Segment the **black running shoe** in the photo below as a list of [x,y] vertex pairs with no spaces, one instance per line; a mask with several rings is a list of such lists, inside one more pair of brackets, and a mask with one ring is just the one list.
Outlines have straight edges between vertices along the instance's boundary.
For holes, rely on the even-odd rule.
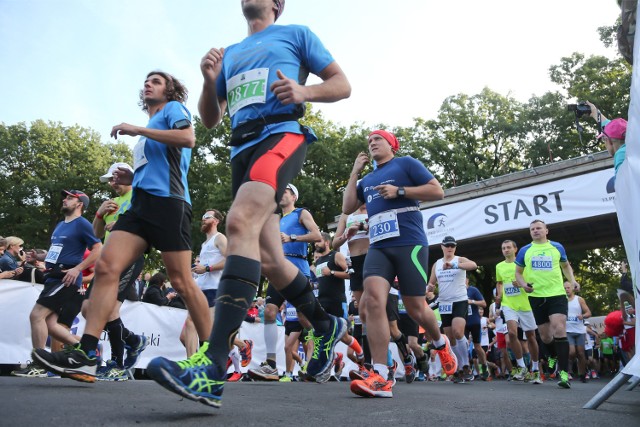
[[95,382],[97,366],[97,359],[94,354],[88,356],[80,347],[80,343],[73,346],[67,345],[63,351],[51,353],[43,349],[34,349],[32,352],[32,357],[38,364],[55,373],[78,381],[91,383]]

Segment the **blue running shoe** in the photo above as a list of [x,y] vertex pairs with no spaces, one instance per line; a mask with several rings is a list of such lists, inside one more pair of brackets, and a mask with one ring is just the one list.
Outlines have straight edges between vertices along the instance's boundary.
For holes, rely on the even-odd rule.
[[347,330],[347,323],[345,319],[336,317],[330,315],[331,321],[329,330],[326,334],[318,335],[314,331],[314,349],[313,354],[307,368],[307,373],[315,378],[318,383],[323,383],[329,380],[334,357],[335,346],[345,334]]
[[176,362],[160,357],[154,358],[147,367],[147,374],[154,380],[166,389],[186,398],[217,408],[221,407],[221,400],[224,384],[224,377],[220,377],[217,368],[205,353],[208,348],[208,343],[204,342],[199,351],[186,360]]
[[123,364],[123,369],[126,370],[133,368],[137,363],[140,355],[149,344],[149,340],[146,336],[142,335],[138,335],[138,344],[133,347],[125,345],[126,353],[126,357]]

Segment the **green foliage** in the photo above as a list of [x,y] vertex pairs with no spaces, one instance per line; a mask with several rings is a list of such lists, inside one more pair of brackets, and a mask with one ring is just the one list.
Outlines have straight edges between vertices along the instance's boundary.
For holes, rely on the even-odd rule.
[[4,177],[0,182],[0,215],[2,219],[2,235],[16,235],[23,238],[27,247],[48,248],[50,236],[54,226],[61,218],[61,189],[75,189],[84,191],[92,200],[85,217],[91,218],[102,200],[108,196],[107,189],[98,179],[114,161],[130,161],[131,155],[127,146],[123,144],[102,144],[97,133],[91,130],[77,126],[64,127],[60,124],[38,120],[27,126],[24,122],[8,126],[0,123],[0,174]]

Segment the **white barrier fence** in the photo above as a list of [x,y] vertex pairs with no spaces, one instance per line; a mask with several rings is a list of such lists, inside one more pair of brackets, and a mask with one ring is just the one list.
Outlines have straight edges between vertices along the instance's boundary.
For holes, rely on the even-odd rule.
[[[186,310],[158,306],[146,303],[125,301],[121,310],[121,317],[126,327],[137,334],[142,334],[150,339],[150,344],[142,354],[136,368],[144,369],[152,358],[161,356],[174,360],[180,360],[186,358],[186,352],[180,341],[179,336],[187,314]],[[29,315],[43,287],[39,285],[11,280],[0,280],[0,322],[3,326],[0,330],[0,364],[23,364],[29,362],[32,348]],[[266,359],[266,349],[263,332],[263,325],[243,322],[239,335],[241,339],[251,339],[254,343],[252,360],[249,366],[241,368],[242,372],[259,367],[260,363]],[[285,372],[284,339],[284,327],[279,326],[277,352],[278,371]],[[77,335],[82,335],[85,324],[84,318],[78,314],[71,331]],[[109,359],[111,354],[106,332],[99,339],[103,347],[103,359]],[[344,359],[346,363],[345,374],[356,366],[346,357],[346,346],[340,342],[336,349],[345,355]],[[401,364],[394,344],[392,349],[395,359]],[[400,377],[404,372],[398,372]],[[229,372],[233,371],[232,365]]]

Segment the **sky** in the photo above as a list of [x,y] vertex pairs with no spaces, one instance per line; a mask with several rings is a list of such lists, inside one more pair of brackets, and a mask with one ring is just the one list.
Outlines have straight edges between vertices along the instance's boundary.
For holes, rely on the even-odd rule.
[[[575,52],[616,57],[615,48],[606,49],[598,38],[597,27],[613,25],[620,12],[615,0],[558,1],[470,0],[441,1],[423,0],[288,0],[278,24],[299,24],[308,26],[317,34],[345,72],[352,86],[351,98],[332,104],[314,104],[328,120],[347,126],[356,123],[366,125],[410,126],[415,118],[434,119],[445,98],[459,93],[478,94],[484,87],[522,101],[558,88],[549,80],[549,67]],[[145,126],[148,119],[137,105],[139,92],[148,71],[159,69],[172,73],[185,83],[190,92],[187,106],[195,116],[202,83],[199,63],[208,48],[229,46],[247,36],[247,27],[238,0],[0,0],[0,81],[4,82],[0,102],[0,122],[7,125],[39,119],[92,128],[106,142],[112,126],[124,122]],[[132,145],[136,140],[124,136],[122,140]]]

